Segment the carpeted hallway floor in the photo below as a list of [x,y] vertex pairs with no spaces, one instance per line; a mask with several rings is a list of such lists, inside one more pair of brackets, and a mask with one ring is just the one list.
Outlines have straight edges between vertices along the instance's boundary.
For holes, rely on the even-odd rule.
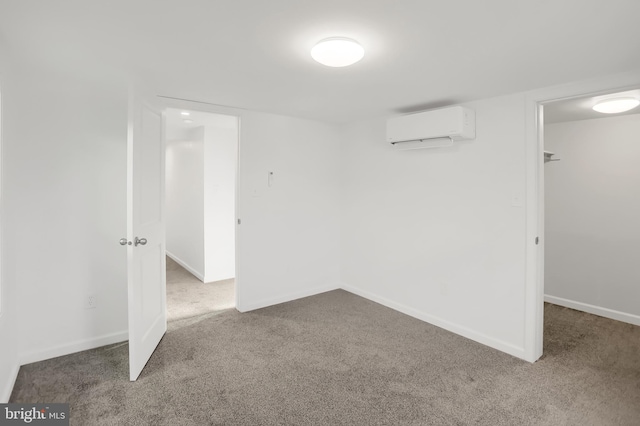
[[235,280],[231,279],[208,283],[203,283],[168,256],[166,260],[167,270],[167,319],[170,324],[191,318],[230,309],[235,307]]
[[533,365],[343,291],[339,290],[243,314],[231,309],[193,319],[167,333],[137,383],[127,382],[127,344],[114,345],[21,367],[11,402],[71,402],[71,425],[491,425],[640,425],[640,328],[549,304],[545,312],[545,356]]

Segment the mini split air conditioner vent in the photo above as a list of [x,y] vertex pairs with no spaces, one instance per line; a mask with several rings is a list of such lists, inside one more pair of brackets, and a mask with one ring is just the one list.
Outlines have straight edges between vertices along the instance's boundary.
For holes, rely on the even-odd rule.
[[387,141],[397,149],[413,149],[451,146],[454,141],[475,139],[475,113],[470,109],[459,106],[455,106],[418,113],[405,115],[389,119],[387,123]]

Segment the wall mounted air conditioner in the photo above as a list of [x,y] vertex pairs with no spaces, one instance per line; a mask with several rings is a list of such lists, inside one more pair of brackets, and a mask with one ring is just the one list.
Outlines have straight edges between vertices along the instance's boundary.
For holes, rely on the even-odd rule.
[[451,146],[454,141],[475,139],[475,114],[473,110],[460,106],[455,106],[418,113],[410,114],[391,118],[387,122],[387,140],[395,149],[413,149]]

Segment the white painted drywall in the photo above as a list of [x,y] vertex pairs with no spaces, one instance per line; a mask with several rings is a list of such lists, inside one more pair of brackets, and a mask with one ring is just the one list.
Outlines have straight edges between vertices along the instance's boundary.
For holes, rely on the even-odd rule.
[[[127,319],[126,249],[118,244],[118,239],[126,236],[126,194],[127,85],[105,85],[102,81],[61,76],[49,70],[26,66],[7,76],[3,96],[3,109],[6,113],[3,139],[3,203],[2,268],[6,286],[12,289],[8,294],[17,312],[12,321],[22,364],[126,339]],[[85,309],[88,294],[96,295],[97,309]]]
[[[8,402],[19,367],[18,352],[16,334],[18,321],[17,316],[18,314],[16,301],[17,299],[17,289],[15,285],[15,280],[11,278],[8,274],[2,273],[2,287],[0,317],[0,403],[4,403]],[[3,260],[12,258],[9,256],[3,256]],[[2,230],[6,228],[3,225]]]
[[204,242],[204,281],[209,282],[227,279],[235,277],[235,242],[236,214],[235,210],[238,133],[237,120],[234,129],[209,125],[205,126],[204,137]]
[[545,293],[554,303],[569,304],[578,309],[601,308],[594,313],[606,316],[618,314],[616,318],[640,325],[640,225],[640,114],[551,124],[545,126],[545,149],[555,152],[562,161],[547,163],[545,167]]
[[473,141],[457,142],[450,148],[395,151],[385,141],[385,118],[347,125],[344,135],[343,157],[342,280],[346,289],[516,356],[524,357],[525,253],[525,211],[523,204],[525,189],[525,95],[519,94],[464,104],[476,112],[477,136]]
[[15,331],[17,320],[17,312],[14,305],[9,303],[16,300],[15,290],[13,285],[6,285],[5,275],[3,277],[2,296],[4,300],[0,317],[0,341],[3,343],[0,346],[0,403],[4,403],[8,402],[18,371],[19,365]]
[[167,141],[166,154],[166,244],[168,255],[175,260],[201,280],[204,280],[205,273],[204,254],[204,139],[205,129],[203,125],[188,132],[187,137],[180,140]]
[[[0,403],[8,402],[19,366],[16,336],[16,329],[18,324],[17,293],[17,287],[15,277],[10,275],[5,265],[12,260],[12,252],[2,243],[0,254],[0,360]],[[17,95],[14,91],[15,87],[8,84],[12,79],[8,77],[9,71],[5,62],[0,58],[0,134],[4,138],[10,132],[17,131],[11,126],[7,126],[3,124],[14,122],[13,110],[4,109],[5,102]],[[1,204],[0,213],[0,238],[4,238],[8,230],[4,209],[7,186],[7,181],[3,178],[0,182],[0,200]],[[3,177],[7,176],[4,172],[6,165],[4,153],[0,150],[0,171]]]
[[[339,130],[335,126],[307,120],[269,114],[241,111],[240,116],[241,124],[238,214],[243,223],[238,226],[237,307],[241,312],[337,288],[339,284],[340,232],[340,146]],[[274,174],[273,186],[268,187],[268,174],[271,170]]]

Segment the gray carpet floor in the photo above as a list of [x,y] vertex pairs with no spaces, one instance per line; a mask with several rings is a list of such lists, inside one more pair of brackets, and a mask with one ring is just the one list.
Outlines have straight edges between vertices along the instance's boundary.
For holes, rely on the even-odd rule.
[[165,336],[137,382],[128,383],[127,344],[117,344],[21,367],[11,402],[70,402],[71,425],[640,425],[640,328],[553,305],[545,306],[545,356],[533,365],[417,320],[339,289],[331,292],[243,314],[231,309],[201,315],[171,329]]
[[167,319],[170,325],[174,322],[204,315],[235,307],[235,281],[232,279],[208,283],[203,283],[197,278],[173,260],[167,256],[166,260],[167,270]]

